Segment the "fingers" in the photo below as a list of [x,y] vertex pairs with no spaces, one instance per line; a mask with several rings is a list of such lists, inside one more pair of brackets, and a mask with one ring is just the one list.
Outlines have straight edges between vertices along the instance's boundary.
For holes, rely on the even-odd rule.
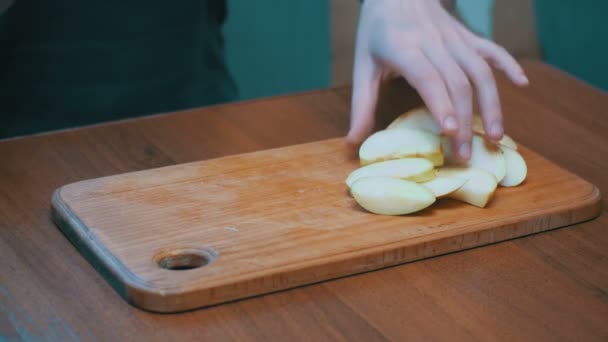
[[427,46],[423,49],[424,53],[439,72],[444,81],[449,93],[457,117],[458,127],[450,135],[463,135],[458,131],[467,129],[466,121],[462,123],[460,119],[472,115],[472,89],[469,80],[464,72],[445,48],[442,43],[436,46]]
[[517,62],[505,49],[490,41],[483,39],[476,39],[475,47],[481,56],[492,63],[494,67],[504,72],[507,77],[514,83],[520,86],[528,85],[529,82],[522,67]]
[[420,50],[410,49],[401,54],[395,56],[391,64],[404,76],[411,86],[416,89],[440,126],[443,133],[450,135],[454,135],[458,130],[458,122],[455,111],[443,78],[435,67]]
[[472,149],[471,145],[472,135],[471,120],[472,116],[469,112],[469,114],[459,116],[459,122],[461,126],[459,130],[457,135],[451,138],[452,153],[458,157],[461,161],[465,161],[471,158]]
[[478,37],[453,18],[450,19],[457,27],[459,32],[468,45],[475,49],[477,53],[487,60],[496,68],[502,71],[511,81],[520,86],[524,86],[529,84],[529,81],[523,69],[507,50],[500,46],[489,40]]
[[[376,106],[381,78],[382,74],[375,65],[371,57],[364,56],[356,58],[353,79],[353,85],[351,101],[350,129],[346,138],[347,142],[352,145],[358,145],[373,131],[375,110]],[[369,60],[362,60],[365,58]]]
[[480,108],[486,132],[486,136],[490,139],[496,141],[501,139],[503,135],[502,115],[498,93],[496,82],[491,69],[484,59],[468,46],[460,39],[452,39],[448,44],[452,54],[473,83],[477,91]]

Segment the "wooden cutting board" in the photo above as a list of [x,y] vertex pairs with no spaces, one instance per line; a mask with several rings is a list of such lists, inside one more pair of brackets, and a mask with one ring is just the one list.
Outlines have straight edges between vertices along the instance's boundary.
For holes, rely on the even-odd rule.
[[600,194],[596,187],[521,146],[520,151],[529,164],[528,180],[518,188],[499,188],[488,208],[482,209],[444,198],[426,210],[409,216],[391,217],[374,215],[361,210],[348,193],[344,180],[359,165],[341,139],[324,141],[84,181],[64,186],[55,192],[52,202],[54,220],[74,244],[129,303],[144,309],[160,312],[176,312],[284,289],[510,239],[591,219],[600,214]]

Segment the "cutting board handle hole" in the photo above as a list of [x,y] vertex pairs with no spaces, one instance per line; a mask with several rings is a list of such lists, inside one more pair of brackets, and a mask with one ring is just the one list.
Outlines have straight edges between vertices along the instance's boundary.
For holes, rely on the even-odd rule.
[[207,265],[214,261],[217,257],[217,252],[211,249],[194,249],[190,248],[186,249],[180,248],[163,251],[158,254],[155,259],[159,267],[164,269],[178,271],[196,269]]

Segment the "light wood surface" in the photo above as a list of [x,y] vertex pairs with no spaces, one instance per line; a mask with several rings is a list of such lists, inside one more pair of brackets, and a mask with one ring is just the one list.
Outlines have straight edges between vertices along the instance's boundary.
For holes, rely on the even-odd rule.
[[53,199],[54,218],[63,230],[128,302],[145,309],[160,312],[177,312],[316,282],[497,242],[591,219],[600,214],[600,195],[596,187],[521,147],[521,152],[529,165],[529,176],[525,184],[512,188],[499,188],[490,204],[482,209],[449,200],[441,200],[425,211],[407,216],[389,217],[371,214],[361,209],[349,195],[344,181],[349,173],[359,167],[358,161],[342,138],[114,176],[66,185],[57,191]]
[[[518,239],[325,282],[178,314],[163,315],[146,312],[126,303],[53,224],[49,211],[52,192],[61,185],[88,179],[339,137],[347,131],[350,89],[340,88],[276,98],[207,108],[0,142],[0,304],[0,335],[7,340],[31,337],[41,340],[144,340],[148,341],[187,340],[356,340],[375,341],[398,340],[530,340],[569,340],[604,341],[608,339],[608,228],[605,195],[602,214],[595,220]],[[506,130],[520,143],[597,186],[604,195],[608,190],[608,117],[608,96],[543,64],[523,62],[532,83],[528,89],[515,88],[499,75],[501,100],[506,117]],[[379,127],[385,126],[400,112],[421,104],[417,96],[400,81],[386,85],[378,114]]]

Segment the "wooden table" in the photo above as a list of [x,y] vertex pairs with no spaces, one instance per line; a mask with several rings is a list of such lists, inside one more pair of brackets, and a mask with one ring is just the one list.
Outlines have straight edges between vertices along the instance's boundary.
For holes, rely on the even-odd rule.
[[[608,340],[608,214],[605,208],[602,215],[594,221],[511,241],[310,286],[180,314],[166,315],[149,313],[127,305],[75,249],[49,219],[49,206],[52,190],[66,183],[102,176],[341,136],[347,129],[350,91],[347,87],[194,110],[0,142],[0,337],[44,337],[51,340],[132,339],[159,340],[207,339],[310,340],[342,339],[367,341],[415,339],[484,340]],[[518,141],[597,185],[605,195],[608,191],[608,96],[541,63],[525,62],[533,86],[520,90],[499,78],[507,131]],[[400,81],[393,81],[385,87],[379,110],[379,125],[386,125],[392,118],[421,101]]]

